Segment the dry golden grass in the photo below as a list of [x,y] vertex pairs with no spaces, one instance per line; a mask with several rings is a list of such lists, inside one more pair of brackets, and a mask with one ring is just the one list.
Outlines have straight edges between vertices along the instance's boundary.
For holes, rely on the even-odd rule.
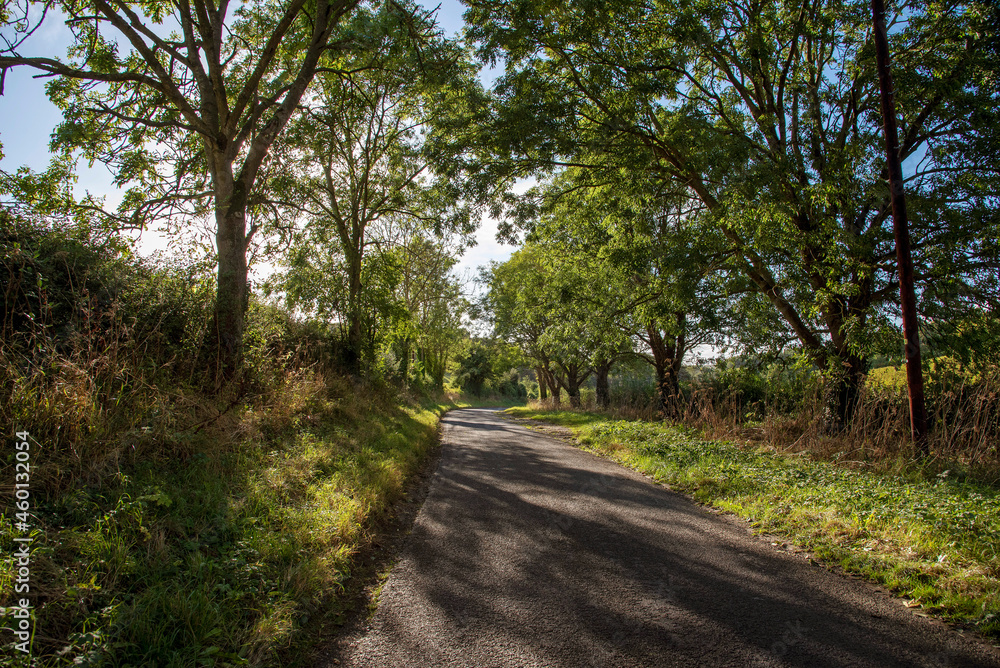
[[[708,439],[740,441],[754,447],[789,453],[805,453],[816,459],[836,461],[846,466],[900,470],[916,463],[909,435],[909,416],[905,385],[900,384],[900,372],[888,368],[874,371],[862,391],[852,420],[845,428],[833,428],[830,408],[821,383],[814,384],[797,411],[790,414],[768,405],[747,406],[736,396],[708,386],[693,386],[668,421],[697,428]],[[932,427],[929,438],[931,471],[959,468],[965,474],[990,482],[1000,482],[1000,369],[985,369],[973,373],[942,357],[931,364],[927,379],[927,403]],[[617,419],[652,421],[661,419],[654,402],[635,400],[601,409],[590,402],[582,409]],[[565,401],[558,405],[550,398],[544,402],[533,401],[529,405],[540,410],[572,410]],[[926,468],[928,461],[918,464]]]

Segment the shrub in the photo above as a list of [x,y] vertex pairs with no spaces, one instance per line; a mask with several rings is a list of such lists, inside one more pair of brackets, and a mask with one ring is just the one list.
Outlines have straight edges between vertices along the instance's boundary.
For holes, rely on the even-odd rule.
[[457,366],[455,374],[455,383],[464,391],[480,397],[485,389],[486,382],[493,376],[493,362],[491,352],[487,346],[481,342],[476,341],[471,343],[468,347],[457,354],[455,359]]
[[820,379],[815,372],[795,366],[790,360],[782,359],[771,361],[752,358],[736,358],[718,361],[715,373],[710,375],[706,382],[688,384],[686,389],[689,401],[693,395],[700,393],[710,401],[716,411],[731,415],[738,421],[759,421],[769,414],[789,415],[802,410],[807,399],[812,396]]
[[489,382],[489,388],[494,393],[500,396],[515,399],[526,399],[528,395],[527,387],[521,382],[519,373],[517,369],[510,369],[509,371],[498,378]]
[[[435,442],[437,406],[400,405],[397,397],[374,383],[359,387],[334,372],[335,336],[323,324],[300,321],[287,312],[251,296],[247,314],[245,364],[233,382],[218,390],[202,354],[213,310],[214,280],[196,267],[143,262],[67,228],[6,218],[2,229],[5,326],[0,341],[0,420],[13,430],[30,432],[32,524],[39,532],[32,546],[32,603],[37,627],[33,665],[276,665],[294,644],[307,644],[324,634],[315,624],[332,615],[349,574],[366,566],[352,562],[376,516],[385,511]],[[0,562],[0,626],[9,626],[14,565]],[[0,516],[0,543],[10,543],[19,532],[11,512]],[[0,664],[17,655],[7,639],[0,647]],[[11,469],[13,449],[4,455]]]
[[121,248],[110,242],[95,240],[89,229],[73,225],[27,219],[0,208],[0,280],[4,287],[1,296],[3,309],[2,336],[5,343],[31,347],[37,335],[44,333],[48,343],[64,347],[72,337],[74,326],[78,325],[81,310],[108,309],[120,290],[119,275]]

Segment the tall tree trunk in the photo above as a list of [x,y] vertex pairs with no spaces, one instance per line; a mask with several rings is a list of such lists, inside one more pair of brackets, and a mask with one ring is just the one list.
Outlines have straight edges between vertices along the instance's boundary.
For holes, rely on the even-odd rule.
[[400,377],[404,386],[408,386],[411,348],[410,337],[406,336],[401,341],[401,356],[399,368]]
[[873,33],[876,49],[876,59],[880,89],[889,181],[900,288],[912,440],[916,451],[923,456],[930,455],[927,440],[927,420],[924,396],[913,271],[902,172],[898,154],[899,150],[889,51],[886,33],[884,1],[880,0],[871,0],[874,28]]
[[429,349],[425,355],[429,372],[432,380],[432,386],[439,391],[443,390],[443,381],[446,370],[448,354],[446,349]]
[[442,356],[433,376],[434,386],[437,391],[443,391],[444,379],[446,373],[447,355],[443,353]]
[[217,230],[216,239],[218,259],[217,290],[213,328],[216,339],[216,363],[215,374],[217,384],[233,376],[242,362],[245,316],[249,300],[247,250],[248,244],[245,215],[247,199],[245,189],[240,182],[234,180],[231,170],[219,165],[215,174],[216,202],[215,206]]
[[613,360],[602,360],[596,364],[594,370],[596,382],[596,401],[598,405],[603,408],[607,408],[610,404],[609,379],[609,374],[613,364]]
[[[871,296],[871,280],[853,280],[859,290],[849,299],[842,296],[831,296],[821,308],[821,314],[831,338],[832,356],[829,348],[824,348],[823,356],[814,356],[814,362],[824,364],[822,368],[832,384],[829,400],[831,414],[835,420],[834,428],[840,430],[849,425],[853,418],[868,362],[854,352],[848,334],[847,323],[854,317],[860,325],[864,322]],[[823,291],[827,283],[828,261],[826,257],[827,249],[821,246],[811,245],[800,249],[812,288],[818,292]],[[814,234],[817,225],[803,212],[795,218],[795,225],[805,234]]]
[[360,249],[351,249],[347,256],[349,273],[348,312],[348,339],[344,357],[345,369],[354,376],[360,376],[363,339],[361,305],[361,271],[362,255]]
[[539,384],[546,384],[553,400],[553,404],[557,406],[560,404],[560,394],[559,387],[554,374],[551,368],[551,363],[547,358],[543,358],[544,364],[540,367],[542,382]]
[[535,367],[535,374],[539,389],[539,400],[544,402],[548,398],[547,385],[547,379],[545,378],[541,367]]
[[651,322],[647,327],[647,334],[653,358],[653,364],[656,375],[658,395],[658,412],[664,418],[676,415],[679,405],[680,394],[679,379],[686,343],[686,313],[678,312],[674,315],[676,335],[662,330],[657,323]]

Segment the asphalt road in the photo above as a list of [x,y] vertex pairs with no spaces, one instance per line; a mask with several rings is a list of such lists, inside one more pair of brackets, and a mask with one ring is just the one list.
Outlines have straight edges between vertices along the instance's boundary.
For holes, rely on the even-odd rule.
[[916,613],[877,588],[811,564],[805,556],[779,549],[730,516],[715,514],[633,472],[480,408],[451,411],[444,419],[442,455],[426,499],[398,561],[380,595],[378,609],[366,630],[342,645],[339,665],[373,668],[655,666],[1000,666],[1000,651]]

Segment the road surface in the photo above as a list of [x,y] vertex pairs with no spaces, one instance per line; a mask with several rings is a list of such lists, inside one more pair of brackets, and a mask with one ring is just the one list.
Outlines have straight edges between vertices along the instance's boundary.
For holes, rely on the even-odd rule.
[[449,412],[443,421],[443,450],[428,495],[379,599],[377,611],[365,631],[341,644],[338,665],[371,668],[492,667],[773,666],[1000,666],[1000,652],[984,643],[919,615],[869,584],[825,570],[752,534],[741,520],[713,513],[631,471],[505,419],[489,409],[466,409]]

